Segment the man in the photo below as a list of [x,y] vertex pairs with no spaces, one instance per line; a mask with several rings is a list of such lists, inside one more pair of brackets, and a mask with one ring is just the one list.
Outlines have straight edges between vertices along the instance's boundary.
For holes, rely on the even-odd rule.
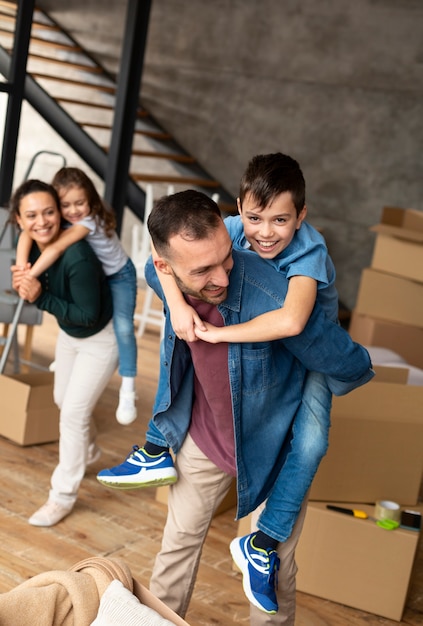
[[[244,517],[266,500],[275,484],[288,449],[291,425],[300,402],[306,368],[321,371],[330,376],[334,393],[365,383],[373,376],[368,353],[352,341],[340,327],[328,321],[317,305],[303,333],[289,340],[244,344],[212,344],[202,341],[187,343],[176,338],[167,313],[158,390],[153,411],[155,427],[161,432],[156,444],[161,445],[163,436],[176,454],[177,482],[169,489],[168,516],[161,549],[156,559],[150,586],[152,592],[182,616],[186,613],[194,585],[203,544],[214,512],[226,494],[235,475],[237,479],[238,503],[237,517]],[[281,308],[287,288],[287,280],[273,271],[254,252],[232,252],[232,244],[216,204],[201,192],[185,191],[159,200],[149,217],[148,226],[157,255],[153,265],[150,259],[146,267],[146,279],[163,299],[157,273],[172,276],[187,300],[202,319],[216,325],[240,323],[271,309]],[[252,624],[295,624],[295,568],[294,553],[303,522],[302,513],[289,540],[279,545],[279,555],[269,555],[260,571],[253,567],[247,583],[253,585],[258,604],[262,610],[252,607]],[[277,594],[279,611],[267,610],[260,597]],[[280,558],[279,587],[276,593],[275,579]]]

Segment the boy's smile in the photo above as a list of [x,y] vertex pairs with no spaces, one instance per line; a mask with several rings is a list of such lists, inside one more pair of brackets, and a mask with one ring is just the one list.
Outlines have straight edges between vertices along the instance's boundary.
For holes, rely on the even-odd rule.
[[277,196],[265,207],[259,207],[251,194],[247,194],[243,202],[242,207],[238,206],[244,229],[244,233],[253,251],[263,258],[272,259],[282,252],[291,242],[296,232],[300,227],[306,215],[306,208],[305,206],[298,217],[290,192],[283,192]]

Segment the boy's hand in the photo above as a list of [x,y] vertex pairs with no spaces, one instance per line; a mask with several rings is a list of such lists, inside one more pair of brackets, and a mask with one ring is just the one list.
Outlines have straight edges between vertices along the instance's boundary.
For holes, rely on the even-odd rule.
[[225,341],[223,337],[223,328],[215,326],[207,322],[203,322],[202,324],[205,329],[205,331],[196,326],[194,328],[197,339],[200,339],[209,343],[213,343],[214,344]]

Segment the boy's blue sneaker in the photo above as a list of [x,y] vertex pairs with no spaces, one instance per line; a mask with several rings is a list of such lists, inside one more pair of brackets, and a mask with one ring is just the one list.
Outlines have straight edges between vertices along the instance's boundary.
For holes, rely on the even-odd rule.
[[173,463],[172,457],[168,451],[164,451],[157,455],[149,455],[144,449],[134,445],[132,451],[123,463],[110,469],[105,469],[100,471],[97,476],[98,481],[104,485],[118,489],[130,489],[171,484],[177,482],[177,473]]
[[276,551],[257,548],[253,544],[255,533],[233,539],[230,545],[230,550],[233,558],[243,575],[243,589],[249,601],[255,606],[261,610],[269,614],[275,614],[278,610],[278,605],[276,596],[277,582],[277,575],[280,564],[280,560]]

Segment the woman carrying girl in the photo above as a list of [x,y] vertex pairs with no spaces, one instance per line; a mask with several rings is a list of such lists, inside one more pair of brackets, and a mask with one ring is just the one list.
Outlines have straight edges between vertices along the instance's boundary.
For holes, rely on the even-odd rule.
[[[72,167],[62,167],[54,177],[52,183],[60,198],[60,208],[64,224],[64,229],[56,241],[45,250],[37,261],[29,270],[29,275],[36,278],[48,269],[65,251],[69,246],[82,239],[86,238],[101,262],[111,290],[113,299],[113,324],[119,350],[119,373],[122,377],[116,418],[119,423],[126,425],[132,423],[137,417],[136,405],[135,380],[137,372],[137,346],[134,328],[134,313],[136,304],[137,286],[136,271],[133,263],[124,250],[115,230],[116,223],[113,213],[106,208],[90,178],[80,169]],[[26,234],[22,233],[18,241],[16,265],[25,268],[32,242]]]
[[[60,257],[36,278],[25,268],[12,266],[13,286],[24,299],[56,317],[60,328],[55,353],[54,399],[60,410],[59,462],[52,475],[48,501],[30,517],[29,523],[36,526],[53,526],[71,512],[76,501],[79,487],[84,475],[92,442],[92,411],[115,369],[118,361],[118,350],[112,322],[113,306],[111,291],[100,262],[86,241],[82,239],[66,248]],[[59,208],[59,198],[56,191],[52,186],[38,180],[28,180],[16,190],[11,200],[11,212],[25,237],[31,244],[28,259],[30,266],[34,265],[42,253],[56,244],[62,235],[62,218]]]

